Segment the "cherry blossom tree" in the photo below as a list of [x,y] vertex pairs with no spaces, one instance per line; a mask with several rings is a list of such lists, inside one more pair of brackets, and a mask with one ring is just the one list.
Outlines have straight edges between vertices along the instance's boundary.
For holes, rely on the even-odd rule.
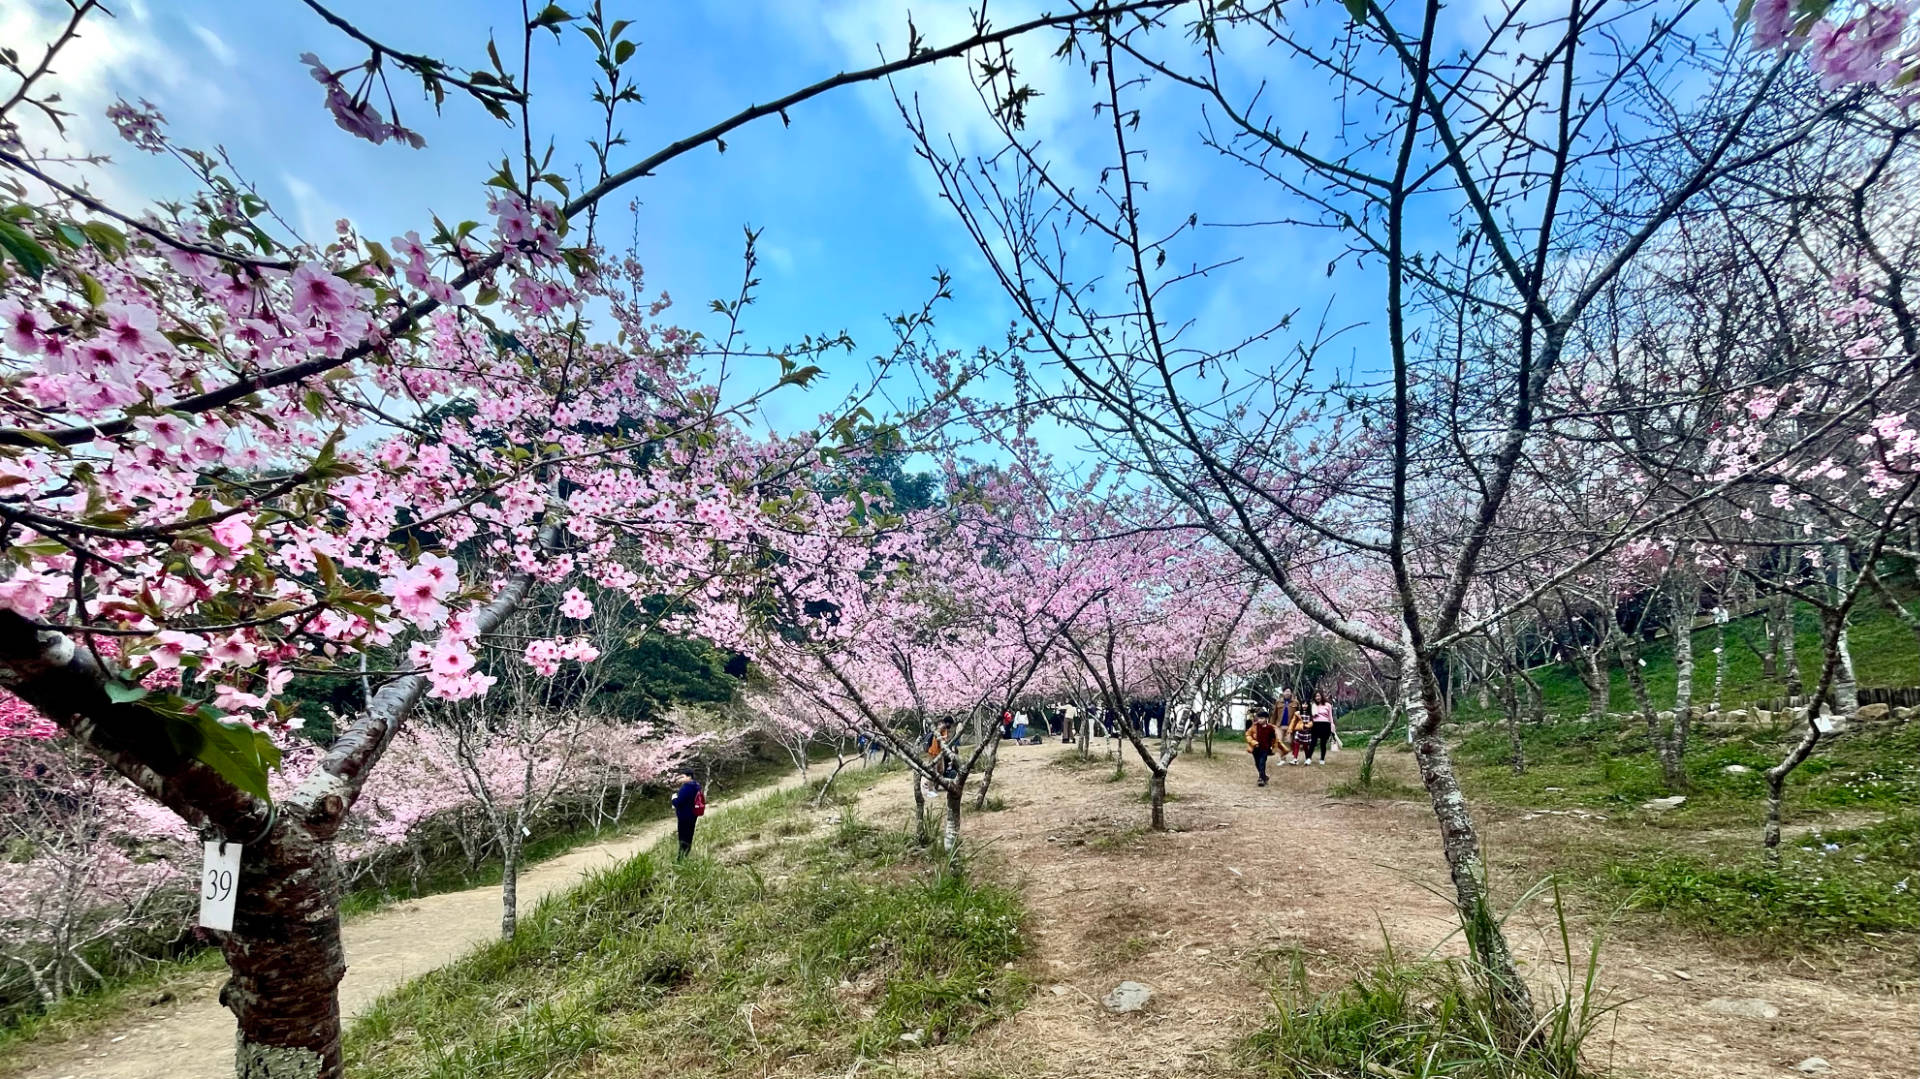
[[[688,332],[656,322],[666,303],[643,294],[638,262],[607,253],[595,235],[600,202],[679,156],[840,86],[885,77],[1086,17],[1077,12],[988,27],[936,49],[916,39],[902,59],[820,80],[626,162],[615,113],[633,101],[631,25],[547,5],[520,30],[525,65],[546,39],[589,42],[606,126],[577,195],[551,153],[537,154],[529,68],[465,69],[383,43],[316,3],[307,5],[369,57],[358,66],[307,56],[336,124],[356,137],[416,146],[423,140],[373,90],[401,72],[437,97],[453,89],[521,127],[523,148],[490,177],[489,222],[439,222],[381,243],[343,223],[334,237],[291,237],[258,193],[219,156],[174,145],[151,105],[121,102],[109,115],[135,150],[168,155],[199,181],[199,195],[158,210],[113,207],[91,193],[86,170],[100,166],[35,144],[64,115],[45,75],[98,4],[87,2],[40,52],[12,51],[1,66],[16,82],[0,99],[0,164],[6,199],[0,308],[9,390],[0,406],[6,496],[0,519],[13,564],[0,592],[0,683],[197,830],[242,843],[241,910],[223,945],[233,975],[222,996],[239,1018],[238,1073],[338,1074],[340,946],[334,841],[387,748],[419,701],[481,699],[494,683],[474,654],[538,588],[586,577],[633,597],[694,595],[726,533],[703,518],[784,470],[779,454],[724,428],[759,399],[701,384],[691,363],[706,347]],[[285,797],[272,798],[266,776],[284,757],[292,710],[282,693],[297,673],[357,677],[360,654],[394,661],[366,673],[380,687]],[[785,358],[779,382],[804,383],[815,369]],[[478,551],[478,571],[461,576],[454,549]]]

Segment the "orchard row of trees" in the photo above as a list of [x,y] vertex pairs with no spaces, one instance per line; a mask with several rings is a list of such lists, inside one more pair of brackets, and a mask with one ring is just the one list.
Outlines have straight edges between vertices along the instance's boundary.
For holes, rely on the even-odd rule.
[[[1023,698],[1072,699],[1112,716],[1149,774],[1154,825],[1182,745],[1236,683],[1311,636],[1347,642],[1406,719],[1470,941],[1515,1039],[1534,1029],[1534,1005],[1491,909],[1476,828],[1448,754],[1443,664],[1479,648],[1501,657],[1551,623],[1587,658],[1630,649],[1645,612],[1798,599],[1821,612],[1821,664],[1806,708],[1855,709],[1846,624],[1862,597],[1904,594],[1886,575],[1917,553],[1912,163],[1905,8],[1762,0],[1730,27],[1719,12],[1630,0],[1514,1],[1473,11],[1363,0],[1304,11],[1226,0],[1103,2],[930,44],[912,30],[901,58],[826,78],[642,155],[619,134],[636,90],[637,27],[591,8],[544,7],[472,69],[390,44],[308,0],[359,63],[305,57],[340,128],[378,143],[420,144],[384,91],[404,81],[511,123],[518,149],[485,175],[485,220],[428,222],[398,237],[295,235],[224,156],[176,145],[150,105],[119,102],[108,113],[133,151],[166,155],[194,179],[197,195],[159,207],[113,206],[90,192],[101,162],[60,148],[61,103],[45,76],[100,5],[70,0],[68,26],[0,63],[16,84],[0,100],[0,327],[6,379],[0,398],[0,681],[26,706],[13,727],[82,750],[201,837],[243,844],[238,915],[223,943],[241,1076],[339,1074],[340,858],[388,775],[404,782],[407,741],[447,736],[486,832],[512,857],[529,810],[583,771],[607,655],[663,639],[703,641],[755,665],[768,716],[887,745],[942,803],[942,845],[957,849],[969,783],[990,781],[1001,713]],[[831,341],[754,344],[743,328],[755,257],[713,336],[683,329],[600,221],[604,201],[686,154],[832,90],[951,60],[966,62],[1002,145],[963,153],[902,92],[901,112],[931,175],[1019,317],[1003,343],[963,354],[942,346],[933,321],[946,278],[817,430],[769,435],[760,407],[771,394],[806,392]],[[1241,267],[1220,236],[1321,251],[1380,307],[1363,325],[1306,327],[1257,280],[1250,315],[1207,302]],[[1096,163],[1055,152],[1024,125],[1037,96],[1011,52],[1037,34],[1092,86]],[[1150,151],[1172,130],[1245,169],[1234,205],[1271,207],[1256,220],[1222,220],[1166,191]],[[578,163],[543,148],[531,90],[535,55],[586,63],[598,133]],[[1261,105],[1271,70],[1333,85],[1342,122],[1317,130]],[[353,706],[318,750],[294,736],[294,678],[346,684]],[[1648,706],[1649,733],[1678,778],[1691,718],[1691,686],[1669,722]],[[1771,849],[1789,776],[1823,738],[1814,723],[1769,776]],[[936,464],[942,505],[927,506],[889,464],[917,452]],[[981,732],[969,747],[926,755],[916,732],[945,717]],[[662,764],[685,745],[624,729],[616,740]],[[1161,738],[1146,735],[1131,702],[1169,701]]]

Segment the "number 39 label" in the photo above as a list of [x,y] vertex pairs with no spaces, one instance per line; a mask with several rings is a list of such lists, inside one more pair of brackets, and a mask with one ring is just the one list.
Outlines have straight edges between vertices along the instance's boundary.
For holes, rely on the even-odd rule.
[[204,866],[201,877],[199,925],[221,931],[231,931],[236,903],[241,847],[238,843],[205,842],[204,847]]

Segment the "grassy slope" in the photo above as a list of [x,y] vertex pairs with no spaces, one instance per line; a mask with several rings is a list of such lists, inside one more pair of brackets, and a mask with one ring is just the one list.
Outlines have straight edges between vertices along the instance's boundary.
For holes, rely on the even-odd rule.
[[[1022,906],[1012,888],[930,870],[905,835],[859,823],[845,806],[810,813],[799,791],[717,816],[702,833],[703,855],[675,864],[664,846],[546,903],[522,921],[521,933],[411,983],[383,1001],[349,1033],[349,1071],[360,1076],[759,1075],[793,1064],[809,1072],[835,1070],[909,1046],[957,1039],[1019,1006],[1030,986],[1012,965],[1022,952]],[[839,781],[856,787],[877,777],[863,772]]]
[[[1889,612],[1869,596],[1854,613],[1847,632],[1860,686],[1920,686],[1920,642]],[[1785,696],[1784,683],[1765,677],[1758,649],[1766,648],[1762,616],[1756,614],[1732,621],[1727,627],[1725,702],[1729,708]],[[1536,671],[1549,712],[1572,716],[1586,710],[1586,690],[1571,664],[1556,664]],[[1816,685],[1821,667],[1820,628],[1816,611],[1804,604],[1796,609],[1796,654],[1806,688]],[[1660,639],[1643,648],[1648,686],[1654,701],[1665,706],[1672,700],[1676,679],[1671,640]],[[1693,632],[1696,701],[1704,708],[1715,676],[1714,631],[1710,627]],[[1636,707],[1625,675],[1616,662],[1611,673],[1610,711],[1625,713]],[[1477,700],[1462,700],[1462,717],[1478,713]]]
[[[105,983],[64,999],[46,1011],[28,1010],[0,1013],[0,1064],[9,1063],[15,1054],[29,1051],[34,1040],[47,1036],[70,1036],[95,1028],[159,998],[179,995],[203,983],[209,974],[224,968],[217,948],[203,945],[167,959],[156,959],[119,971],[108,970]],[[410,898],[499,884],[503,870],[499,859],[490,858],[474,869],[457,859],[427,866],[416,882],[397,880],[387,885],[368,885],[343,896],[340,906],[343,917],[361,917]],[[615,838],[664,818],[669,812],[664,799],[637,797],[622,820],[598,832],[584,825],[530,839],[523,852],[523,865],[529,867],[588,843]],[[726,779],[729,796],[776,782],[793,770],[786,761],[751,761]]]
[[[1920,644],[1910,630],[1870,596],[1854,612],[1847,635],[1859,685],[1870,687],[1920,687]],[[1766,647],[1761,615],[1755,614],[1729,622],[1724,659],[1727,665],[1723,706],[1729,709],[1781,698],[1787,693],[1783,681],[1766,678],[1757,650]],[[1558,662],[1534,670],[1548,713],[1569,717],[1583,715],[1587,707],[1586,689],[1572,664]],[[1653,699],[1659,707],[1670,707],[1676,681],[1671,642],[1663,638],[1644,645],[1645,676]],[[1796,654],[1806,688],[1817,683],[1821,661],[1818,617],[1812,608],[1801,604],[1796,611]],[[1715,676],[1714,633],[1711,627],[1694,631],[1696,705],[1704,710]],[[1625,674],[1615,659],[1610,670],[1610,712],[1629,713],[1636,708]],[[1341,717],[1343,735],[1374,729],[1385,713],[1378,705],[1358,709]],[[1455,702],[1458,719],[1467,720],[1498,717],[1497,699],[1482,710],[1475,693],[1465,692]]]
[[[1867,726],[1824,742],[1789,780],[1785,816],[1789,832],[1780,869],[1765,868],[1758,843],[1766,790],[1763,772],[1783,756],[1794,738],[1785,722],[1731,730],[1698,728],[1687,758],[1688,800],[1675,810],[1645,811],[1641,804],[1670,794],[1638,720],[1615,725],[1575,722],[1586,712],[1586,689],[1569,665],[1536,670],[1550,714],[1570,721],[1523,727],[1526,773],[1511,772],[1508,736],[1501,724],[1485,723],[1472,695],[1462,698],[1456,756],[1466,789],[1476,802],[1513,810],[1584,808],[1610,816],[1606,842],[1585,846],[1561,845],[1545,863],[1605,903],[1655,911],[1680,924],[1757,939],[1773,936],[1794,947],[1833,937],[1920,929],[1920,724]],[[1875,603],[1856,613],[1848,633],[1859,681],[1866,686],[1920,685],[1920,650],[1911,631]],[[1758,656],[1740,637],[1765,645],[1757,615],[1728,626],[1726,706],[1782,697],[1784,686],[1763,676]],[[1675,679],[1669,641],[1646,647],[1646,679],[1657,707],[1670,706]],[[1798,652],[1807,685],[1819,675],[1818,624],[1810,608],[1798,611]],[[1716,664],[1711,628],[1694,633],[1696,702],[1704,709]],[[1615,666],[1610,709],[1621,714],[1634,710],[1624,674]],[[1351,744],[1378,709],[1356,713],[1342,726]]]

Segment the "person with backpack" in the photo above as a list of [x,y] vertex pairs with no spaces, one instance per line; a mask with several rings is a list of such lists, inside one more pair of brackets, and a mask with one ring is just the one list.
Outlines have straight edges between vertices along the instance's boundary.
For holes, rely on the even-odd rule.
[[680,783],[670,802],[675,812],[678,825],[678,859],[684,859],[690,852],[698,818],[704,815],[706,806],[702,785],[694,779],[690,773],[684,772],[679,774]]
[[1280,732],[1268,715],[1258,715],[1246,731],[1246,743],[1255,763],[1257,774],[1257,786],[1264,787],[1268,784],[1267,764],[1280,740]]

